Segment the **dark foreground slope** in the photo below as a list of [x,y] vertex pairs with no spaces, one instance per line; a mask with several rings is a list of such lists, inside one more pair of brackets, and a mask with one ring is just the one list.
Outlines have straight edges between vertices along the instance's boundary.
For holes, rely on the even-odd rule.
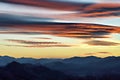
[[37,66],[29,64],[22,64],[15,62],[13,62],[7,65],[8,66],[2,67],[0,69],[0,80],[70,80],[70,78],[66,75],[62,73],[57,71],[51,70],[43,66]]
[[0,68],[0,80],[120,80],[120,75],[118,74],[108,74],[100,76],[91,76],[93,75],[89,76],[75,77],[74,77],[66,75],[64,73],[57,71],[49,69],[43,66],[37,66],[29,64],[21,64],[17,62],[13,62],[11,63],[6,66]]

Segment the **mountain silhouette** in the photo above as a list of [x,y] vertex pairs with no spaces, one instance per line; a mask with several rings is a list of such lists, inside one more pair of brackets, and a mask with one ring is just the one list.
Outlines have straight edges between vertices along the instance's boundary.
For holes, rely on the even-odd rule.
[[51,63],[45,64],[43,65],[51,69],[61,71],[68,75],[77,76],[85,76],[87,75],[100,76],[104,74],[114,73],[114,74],[118,73],[116,74],[120,74],[120,67],[119,69],[120,65],[120,57],[115,57],[99,58],[91,56],[89,57],[75,57],[69,58],[59,61]]
[[11,63],[10,63],[6,66],[0,68],[0,80],[68,80],[71,78],[68,78],[68,76],[58,71],[52,70],[45,67],[41,65],[37,66],[30,64],[21,64],[17,62],[13,62]]
[[[49,71],[49,70],[61,72],[66,75],[78,77],[85,76],[101,76],[105,74],[110,74],[108,75],[113,74],[111,75],[115,74],[120,75],[120,57],[114,57],[114,56],[112,57],[100,58],[92,56],[86,57],[77,57],[77,56],[69,58],[63,59],[52,59],[46,58],[42,59],[26,58],[15,58],[7,56],[1,56],[0,59],[0,66],[2,67],[6,67],[10,68],[11,64],[14,71],[14,66],[15,68],[15,69],[20,67],[21,68],[22,68],[23,71],[24,67],[26,70],[30,68],[34,69],[32,68],[36,67],[34,68],[40,68],[42,66],[47,69],[46,70],[45,72]],[[20,63],[16,65],[14,64],[16,64],[15,62]],[[22,71],[20,70],[20,69],[17,69],[18,70]],[[22,65],[22,67],[21,66],[19,65]],[[30,71],[32,70],[27,70]],[[18,72],[19,72],[19,71],[15,71]],[[33,73],[32,71],[31,73]],[[18,67],[15,67],[16,66]]]

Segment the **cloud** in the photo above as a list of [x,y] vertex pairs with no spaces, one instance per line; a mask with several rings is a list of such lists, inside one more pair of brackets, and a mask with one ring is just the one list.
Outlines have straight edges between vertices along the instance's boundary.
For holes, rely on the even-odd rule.
[[65,2],[78,3],[120,3],[120,1],[118,0],[50,0],[52,1],[56,1]]
[[110,3],[112,4],[94,4],[85,8],[83,11],[83,14],[80,14],[84,17],[119,17],[120,16],[120,12],[119,7],[120,9],[120,4],[114,4]]
[[113,54],[109,52],[97,52],[93,53],[86,53],[83,55],[88,56],[103,56],[101,57],[106,56],[112,56]]
[[[120,33],[120,27],[113,26],[101,25],[95,24],[79,23],[48,23],[46,24],[40,23],[38,24],[28,24],[10,25],[6,26],[6,28],[9,28],[3,31],[0,31],[0,34],[21,34],[34,35],[38,35],[45,34],[55,36],[62,37],[77,38],[86,39],[105,38],[110,38],[110,35],[113,33]],[[14,31],[10,31],[13,29]],[[15,28],[16,30],[14,30]]]
[[120,45],[120,43],[112,42],[108,41],[96,40],[90,40],[92,41],[88,41],[84,43],[90,45],[95,46],[113,46]]
[[3,46],[7,46],[11,47],[9,46],[14,47],[22,47],[35,48],[42,48],[55,47],[73,47],[70,45],[25,45],[27,46],[23,45],[5,45]]
[[51,40],[53,38],[41,37],[32,37],[35,39],[46,40]]
[[[35,15],[33,14],[40,15],[50,15],[48,16],[52,15],[56,15],[65,14],[74,13],[70,11],[58,10],[56,10],[48,8],[46,8],[43,6],[44,7],[40,6],[42,7],[37,7],[37,4],[36,6],[28,5],[30,6],[26,5],[22,4],[22,5],[15,4],[7,3],[0,2],[0,6],[2,6],[1,10],[0,8],[2,14],[3,11],[4,13],[7,12],[13,14],[12,12],[14,12],[15,15],[15,13],[18,14],[26,14]],[[46,2],[44,2],[45,3],[47,3],[45,5],[48,3]],[[41,5],[43,5],[42,3]],[[18,9],[19,7],[19,11]],[[43,0],[42,2],[43,3]]]
[[[4,2],[17,4],[27,5],[31,6],[42,7],[56,10],[69,10],[67,11],[72,10],[77,7],[75,5],[74,3],[74,5],[69,3],[59,2],[54,1],[56,2],[48,0],[40,1],[42,0],[34,0],[36,1],[30,0],[25,0],[27,1],[21,0],[22,1],[14,0],[5,0],[0,2]],[[62,5],[62,6],[61,7],[61,5]],[[70,8],[70,6],[71,6],[71,7]]]
[[19,32],[15,31],[1,31],[0,34],[14,34],[19,35],[17,34],[29,35],[41,35],[43,33],[37,32],[23,32],[17,31]]
[[[103,18],[112,17],[120,17],[120,12],[119,7],[120,9],[120,3],[108,3],[112,1],[95,1],[99,3],[94,3],[94,0],[93,3],[87,3],[85,2],[90,2],[89,0],[78,3],[74,3],[74,1],[70,3],[71,2],[58,1],[46,0],[42,1],[38,0],[32,1],[34,0],[25,0],[27,1],[21,0],[22,1],[14,0],[5,0],[3,1],[0,2],[6,2],[13,6],[12,2],[13,3],[17,5],[14,5],[14,7],[18,7],[18,8],[14,10],[13,12],[13,9],[6,10],[8,9],[6,8],[1,10],[2,12],[3,10],[5,14],[6,12],[10,13],[19,14],[35,17],[36,15],[36,17],[40,17],[56,19],[63,19],[61,20],[65,19],[69,20],[70,19],[87,18],[100,18],[105,17]],[[16,10],[19,8],[21,8],[21,10],[20,10]],[[10,6],[9,6],[9,8],[14,8]],[[27,10],[33,10],[32,12]],[[49,16],[51,15],[48,14],[55,14],[53,15]],[[24,11],[21,11],[23,10],[24,8]],[[44,12],[46,13],[41,13]],[[24,7],[25,6],[27,7]],[[39,15],[40,14],[42,15]]]
[[99,52],[97,53],[106,54],[111,54],[108,52]]
[[99,0],[100,2],[107,3],[120,3],[120,0]]
[[15,39],[11,40],[13,39],[9,39],[6,41],[17,42],[15,43],[27,44],[32,44],[37,45],[41,44],[39,45],[44,44],[48,44],[46,45],[51,44],[60,44],[60,42],[40,42],[32,41],[20,40],[13,40]]
[[16,15],[10,14],[9,13],[7,14],[0,13],[0,25],[5,25],[18,24],[34,24],[43,23],[47,23],[51,22],[51,24],[54,19],[49,18],[45,18],[39,17],[40,18],[29,16],[22,15],[18,15],[14,14]]
[[49,42],[51,41],[45,42],[32,41],[24,40],[20,40],[10,39],[6,39],[6,41],[17,43],[21,44],[23,45],[4,45],[7,46],[11,46],[24,47],[39,47],[37,48],[42,47],[40,48],[45,47],[72,47],[73,45],[64,44],[60,42]]
[[[9,37],[10,38],[4,38],[8,40],[5,41],[13,42],[27,47],[59,47],[71,47],[76,46],[79,44],[75,42],[71,40],[71,42],[66,42],[63,40],[61,40],[57,39],[55,38],[68,38],[78,40],[83,40],[83,43],[81,42],[80,44],[87,44],[91,46],[118,46],[120,43],[115,42],[103,41],[104,39],[109,38],[111,38],[113,33],[120,33],[120,27],[114,26],[103,25],[97,24],[79,23],[48,23],[46,24],[40,23],[38,24],[20,24],[18,25],[14,24],[5,26],[3,27],[9,28],[2,31],[0,31],[0,34],[4,36],[6,34],[16,34],[16,35],[21,34],[24,36],[25,35],[24,39],[27,39],[25,40],[21,40],[19,36],[18,38],[17,36],[18,40],[15,40]],[[44,35],[49,35],[49,37],[47,36],[45,37]],[[98,38],[99,40],[97,40]],[[102,40],[100,40],[101,38]],[[15,29],[17,30],[14,30]],[[41,41],[38,41],[39,40]]]

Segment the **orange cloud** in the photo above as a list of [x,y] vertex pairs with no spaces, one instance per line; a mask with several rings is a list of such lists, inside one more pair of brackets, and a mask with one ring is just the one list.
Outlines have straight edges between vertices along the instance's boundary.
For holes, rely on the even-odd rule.
[[[109,35],[112,33],[120,33],[120,27],[113,26],[101,25],[96,24],[78,23],[56,23],[52,24],[54,23],[50,24],[50,23],[48,24],[37,24],[39,25],[31,24],[26,24],[22,25],[24,24],[14,25],[10,25],[7,27],[5,28],[8,28],[8,31],[1,31],[0,34],[27,34],[32,35],[41,34],[45,34],[57,36],[64,37],[78,38],[82,38],[84,39],[89,38],[87,39],[92,38],[107,38],[111,37]],[[10,28],[14,29],[14,28],[18,30],[13,31],[9,31]]]
[[[120,3],[76,3],[62,2],[56,1],[46,0],[42,1],[44,0],[18,0],[20,1],[16,0],[4,0],[3,2],[13,3],[15,4],[28,5],[32,7],[33,6],[37,7],[38,8],[50,9],[54,10],[63,11],[71,11],[76,13],[65,14],[59,15],[50,16],[48,15],[44,15],[32,14],[32,16],[43,17],[47,18],[60,19],[67,19],[67,20],[71,19],[75,19],[81,17],[86,17],[84,18],[91,17],[96,17],[94,18],[101,17],[120,17],[120,12],[119,7],[120,9]],[[25,13],[22,14],[30,15],[27,12],[27,14]],[[15,13],[13,14],[17,14],[19,13]]]
[[16,0],[4,0],[7,2],[19,4],[29,5],[32,6],[36,6],[41,7],[54,9],[59,10],[74,10],[78,8],[80,8],[74,4],[67,3],[61,2],[57,2],[45,0],[18,0],[20,1]]

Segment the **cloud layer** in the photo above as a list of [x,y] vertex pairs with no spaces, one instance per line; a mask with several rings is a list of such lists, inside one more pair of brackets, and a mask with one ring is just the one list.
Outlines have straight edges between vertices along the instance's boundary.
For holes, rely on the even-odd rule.
[[[34,36],[33,38],[31,37],[33,40],[37,39],[42,40],[42,42],[28,41],[24,40],[26,41],[18,40],[13,40],[11,39],[6,41],[11,41],[17,43],[15,42],[22,44],[27,44],[34,45],[32,44],[39,46],[44,46],[40,44],[43,44],[47,46],[60,46],[64,47],[67,46],[65,47],[75,46],[73,42],[72,46],[71,44],[66,45],[66,42],[65,44],[61,44],[57,42],[48,42],[52,40],[54,41],[54,37],[53,39],[49,37],[45,37],[44,35],[48,35],[56,37],[61,37],[68,38],[82,40],[87,41],[83,43],[80,44],[87,44],[91,46],[116,46],[120,44],[116,42],[112,42],[101,40],[95,40],[98,39],[104,39],[111,38],[111,34],[120,33],[120,27],[113,26],[101,25],[95,24],[79,23],[47,23],[31,24],[27,23],[25,24],[20,24],[18,25],[14,24],[13,26],[13,24],[4,26],[4,30],[0,31],[0,34],[4,34],[23,35],[23,36],[25,35],[30,37],[31,35]],[[35,37],[36,35],[40,37]],[[46,40],[47,40],[47,42],[43,42]],[[40,36],[43,36],[41,39]],[[12,28],[12,32],[11,30]],[[78,45],[80,45],[79,43]]]
[[[31,15],[35,17],[35,16],[40,17],[50,18],[57,19],[67,19],[67,20],[71,19],[75,19],[81,17],[90,18],[90,17],[92,18],[103,17],[107,18],[105,17],[118,17],[120,16],[120,12],[119,7],[120,9],[120,3],[119,3],[120,1],[110,1],[98,0],[98,1],[96,0],[96,3],[95,3],[91,1],[91,3],[88,2],[90,2],[89,0],[81,2],[81,1],[78,3],[73,3],[76,1],[69,2],[62,1],[56,0],[58,1],[52,0],[43,0],[45,1],[39,0],[24,0],[26,1],[22,0],[18,1],[19,0],[4,0],[0,2],[8,2],[6,3],[0,3],[4,6],[5,4],[5,6],[9,6],[9,8],[12,8],[12,9],[8,9],[3,7],[0,12],[9,13],[13,14],[14,11],[14,14],[27,15],[31,16]],[[23,10],[19,10],[18,11],[15,7],[22,9]],[[29,10],[33,10],[32,12]],[[118,2],[116,3],[115,4],[114,2]],[[112,2],[114,3],[110,3],[111,2]],[[13,4],[10,3],[15,3]],[[15,8],[14,10],[13,8]],[[54,15],[51,15],[52,14]]]
[[[5,28],[4,26],[4,29],[7,29],[5,30],[0,31],[0,34],[29,34],[27,35],[32,34],[32,35],[36,34],[45,34],[57,36],[66,37],[81,38],[85,39],[89,38],[87,39],[92,38],[107,38],[111,37],[109,35],[113,33],[120,33],[120,27],[113,26],[101,25],[95,24],[79,23],[44,23],[34,24],[30,24],[26,23],[28,24],[24,24],[14,25],[16,24],[12,25],[14,24],[8,25],[7,24]],[[15,31],[8,30],[12,28]],[[0,27],[1,28],[3,28],[3,27]]]
[[[110,0],[84,0],[45,0],[1,0],[0,3],[0,8],[1,6],[0,13],[0,35],[6,34],[13,35],[23,35],[30,36],[30,37],[34,35],[34,37],[32,37],[33,41],[26,41],[28,40],[22,41],[21,39],[15,40],[10,39],[5,41],[10,41],[16,43],[23,44],[31,46],[40,46],[44,47],[48,46],[52,47],[59,46],[69,47],[74,45],[68,44],[68,45],[60,41],[60,43],[58,44],[59,41],[53,39],[49,37],[44,37],[40,38],[41,37],[36,37],[36,35],[40,36],[43,35],[47,35],[55,37],[61,37],[73,39],[84,40],[84,42],[80,44],[87,44],[91,46],[116,46],[120,44],[116,42],[111,42],[102,40],[103,39],[108,39],[112,38],[111,34],[119,34],[120,32],[120,27],[118,26],[110,26],[106,24],[102,24],[86,23],[86,19],[87,21],[89,19],[91,22],[93,19],[98,20],[102,18],[102,19],[106,19],[110,18],[111,20],[116,17],[119,18],[120,14],[120,4],[118,0],[114,1]],[[78,23],[74,22],[75,19],[75,22],[78,18],[81,21],[85,21],[85,23]],[[42,42],[35,42],[34,40],[39,38]],[[44,43],[44,40],[48,40],[47,42],[45,41]],[[54,44],[52,43],[57,42]],[[100,40],[96,40],[99,39],[101,39]],[[50,41],[53,40],[52,42]],[[40,45],[43,44],[45,45]]]

